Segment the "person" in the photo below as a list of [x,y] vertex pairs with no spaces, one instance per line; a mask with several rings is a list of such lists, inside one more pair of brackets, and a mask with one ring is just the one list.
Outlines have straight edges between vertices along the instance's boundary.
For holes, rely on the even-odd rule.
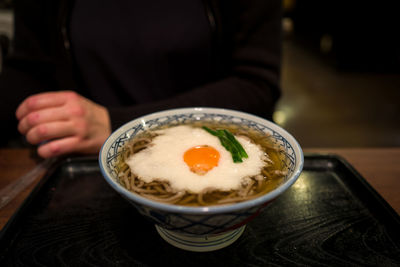
[[168,1],[156,0],[142,1],[122,0],[116,1],[14,0],[15,32],[11,51],[4,64],[0,79],[2,105],[1,120],[6,129],[1,133],[3,142],[16,136],[16,128],[29,144],[37,145],[37,153],[44,158],[74,153],[97,153],[109,134],[124,123],[145,114],[165,109],[195,106],[228,108],[244,111],[270,119],[275,105],[280,96],[281,28],[282,4],[280,0],[237,0],[233,1],[213,0],[172,0]]

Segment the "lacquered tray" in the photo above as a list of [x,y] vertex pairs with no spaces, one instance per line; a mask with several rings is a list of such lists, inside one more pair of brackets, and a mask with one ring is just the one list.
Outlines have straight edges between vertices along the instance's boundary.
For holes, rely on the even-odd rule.
[[166,243],[157,233],[153,225],[137,213],[135,209],[109,187],[100,174],[96,158],[76,158],[63,161],[52,170],[0,233],[0,266],[219,266],[400,266],[400,217],[367,183],[346,161],[333,155],[306,155],[304,170],[297,182],[277,200],[272,203],[256,218],[248,224],[243,235],[233,244],[226,248],[214,252],[198,253],[181,250]]

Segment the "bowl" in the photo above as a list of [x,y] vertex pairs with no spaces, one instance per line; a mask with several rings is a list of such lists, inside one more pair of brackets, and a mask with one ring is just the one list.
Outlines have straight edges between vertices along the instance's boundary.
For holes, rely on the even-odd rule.
[[[138,212],[154,223],[156,230],[163,239],[175,247],[191,251],[212,251],[228,246],[237,240],[245,230],[246,224],[256,217],[266,206],[283,193],[297,180],[302,170],[304,159],[302,150],[295,138],[282,128],[272,122],[250,114],[238,111],[215,108],[182,108],[168,110],[154,113],[135,119],[125,124],[110,135],[103,145],[99,154],[99,163],[102,174],[109,185],[136,208]],[[128,190],[119,183],[116,165],[125,143],[144,131],[169,124],[174,124],[186,123],[191,121],[206,121],[237,124],[255,130],[268,136],[283,152],[283,160],[287,171],[282,183],[275,189],[257,198],[233,204],[201,207],[194,207],[160,203],[140,196]]]

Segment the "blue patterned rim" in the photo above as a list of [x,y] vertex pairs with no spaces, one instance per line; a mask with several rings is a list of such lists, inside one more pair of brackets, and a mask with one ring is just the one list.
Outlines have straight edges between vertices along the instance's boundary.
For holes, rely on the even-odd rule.
[[[230,212],[246,209],[263,204],[274,199],[288,189],[297,179],[302,171],[304,160],[302,149],[294,137],[285,130],[277,125],[260,117],[243,112],[225,109],[213,108],[188,108],[174,109],[153,113],[133,120],[125,124],[111,134],[105,142],[102,147],[99,154],[99,163],[102,174],[107,182],[119,193],[130,200],[138,204],[173,213],[196,214],[214,214]],[[246,125],[256,130],[271,134],[271,136],[285,152],[288,170],[288,174],[284,183],[274,190],[264,195],[254,199],[238,203],[218,206],[200,207],[193,207],[183,206],[161,203],[147,199],[131,192],[125,188],[116,181],[116,174],[113,166],[124,144],[137,134],[143,131],[157,127],[165,124],[178,123],[183,123],[187,121],[203,120],[206,119],[216,121],[228,122]]]

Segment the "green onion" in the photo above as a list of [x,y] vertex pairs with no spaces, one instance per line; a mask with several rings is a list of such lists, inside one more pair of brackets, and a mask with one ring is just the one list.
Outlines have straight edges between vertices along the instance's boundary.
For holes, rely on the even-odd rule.
[[248,158],[248,156],[242,146],[236,139],[232,133],[231,133],[227,130],[218,130],[214,131],[204,126],[202,128],[211,134],[219,138],[221,145],[225,147],[225,149],[231,153],[233,161],[234,162],[236,163],[243,162],[242,158]]

